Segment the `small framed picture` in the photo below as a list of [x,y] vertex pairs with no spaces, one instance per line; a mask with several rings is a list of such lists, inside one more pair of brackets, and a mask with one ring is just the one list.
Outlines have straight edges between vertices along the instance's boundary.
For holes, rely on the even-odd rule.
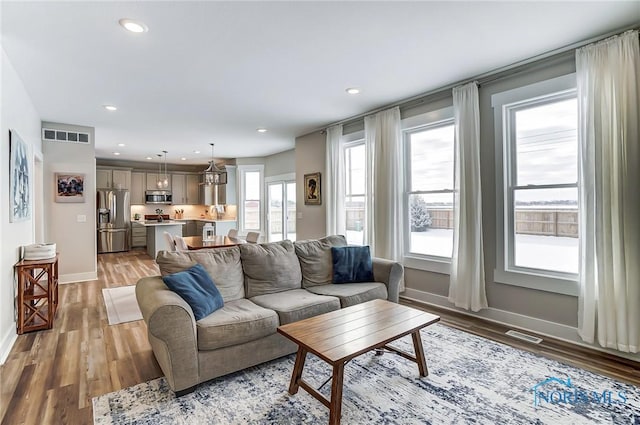
[[320,171],[315,173],[307,174],[304,175],[304,199],[306,205],[321,205],[321,175]]
[[62,203],[85,203],[84,190],[84,186],[85,174],[79,173],[54,173],[55,178],[56,190],[55,202]]

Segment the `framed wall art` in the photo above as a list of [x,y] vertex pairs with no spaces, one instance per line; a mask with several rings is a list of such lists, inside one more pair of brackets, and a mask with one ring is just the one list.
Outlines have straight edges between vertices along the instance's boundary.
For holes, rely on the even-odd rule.
[[315,173],[307,174],[304,175],[304,201],[306,205],[321,205],[321,175],[320,171]]
[[53,174],[55,175],[56,192],[55,201],[61,203],[81,203],[85,202],[84,191],[85,174],[79,173],[67,173],[57,172]]
[[17,222],[31,219],[31,166],[28,152],[29,146],[23,141],[15,130],[10,130],[10,166],[9,170],[10,200],[10,222]]

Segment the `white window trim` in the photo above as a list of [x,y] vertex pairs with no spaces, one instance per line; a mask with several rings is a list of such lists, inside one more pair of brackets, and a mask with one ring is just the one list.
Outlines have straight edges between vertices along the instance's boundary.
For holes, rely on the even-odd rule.
[[[258,231],[264,235],[265,233],[265,219],[264,215],[265,207],[265,189],[264,164],[257,164],[255,165],[238,165],[237,169],[237,173],[239,185],[239,199],[240,201],[238,207],[238,225],[240,234],[244,235],[249,231]],[[245,172],[254,172],[258,170],[260,177],[259,187],[260,192],[259,221],[260,229],[250,229],[248,230],[244,228],[244,213],[245,191]]]
[[508,130],[503,119],[505,107],[523,101],[530,101],[536,98],[542,98],[554,94],[575,90],[576,86],[576,77],[574,73],[506,91],[492,95],[491,101],[494,112],[495,149],[496,203],[496,267],[494,271],[494,282],[574,296],[579,294],[577,277],[567,274],[548,272],[538,270],[521,268],[508,268],[505,233],[505,218],[509,205],[505,202],[506,194],[506,182],[508,170],[504,167],[505,158],[508,153],[505,147],[504,135]]
[[[449,275],[451,266],[451,258],[425,255],[410,252],[410,220],[405,220],[404,227],[404,235],[405,247],[404,245],[403,265],[408,268],[432,272]],[[402,120],[401,125],[405,163],[410,165],[409,150],[407,147],[407,134],[424,128],[435,127],[446,123],[454,119],[453,106],[434,111],[410,117]],[[409,198],[409,167],[405,167],[405,172],[403,184],[403,203],[408,206]]]
[[[359,146],[365,146],[365,157],[367,156],[366,149],[366,141],[364,137],[364,131],[358,131],[345,136],[343,136],[343,144],[344,174],[345,178],[344,185],[345,227],[346,225],[346,199],[352,197],[357,196],[361,196],[365,199],[365,220],[363,228],[364,233],[363,240],[363,245],[368,245],[369,243],[367,236],[367,226],[371,225],[367,221],[368,214],[366,213],[366,209],[368,204],[367,200],[369,195],[366,190],[368,186],[366,181],[367,171],[367,167],[369,167],[365,159],[365,192],[361,194],[348,194],[347,191],[348,172],[346,160],[346,150]],[[346,228],[345,230],[345,238],[346,236]]]

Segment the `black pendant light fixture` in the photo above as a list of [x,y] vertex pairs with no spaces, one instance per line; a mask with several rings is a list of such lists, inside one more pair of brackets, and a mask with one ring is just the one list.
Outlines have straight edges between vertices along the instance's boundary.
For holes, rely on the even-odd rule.
[[214,143],[210,143],[211,149],[211,159],[209,163],[208,168],[203,171],[203,184],[207,186],[214,185],[220,185],[227,184],[227,172],[218,168],[215,164],[214,157]]

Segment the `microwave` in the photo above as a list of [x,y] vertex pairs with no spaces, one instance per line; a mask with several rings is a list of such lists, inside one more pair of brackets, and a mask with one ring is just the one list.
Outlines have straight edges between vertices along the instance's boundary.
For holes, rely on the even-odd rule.
[[172,195],[171,191],[161,190],[155,190],[151,191],[145,191],[145,204],[164,204],[168,205],[172,204]]

